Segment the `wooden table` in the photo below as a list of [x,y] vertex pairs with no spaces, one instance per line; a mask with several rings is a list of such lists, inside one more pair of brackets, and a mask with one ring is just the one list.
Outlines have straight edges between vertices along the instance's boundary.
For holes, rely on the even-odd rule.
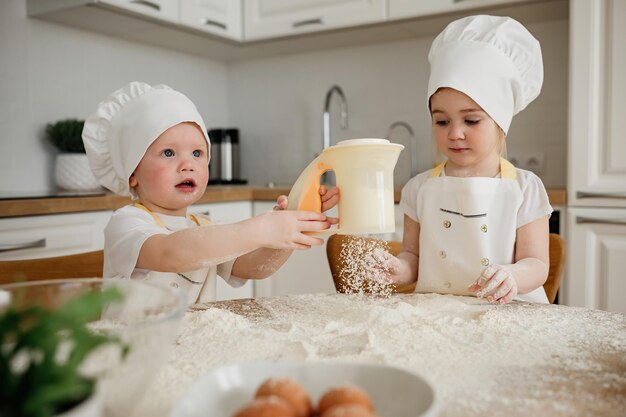
[[195,306],[184,318],[180,334],[169,361],[136,410],[135,416],[166,416],[197,377],[224,364],[251,361],[290,362],[308,362],[323,361],[383,363],[414,371],[427,379],[435,388],[440,416],[624,416],[626,412],[626,315],[595,310],[552,305],[539,305],[519,302],[503,306],[491,305],[475,298],[424,294],[398,295],[386,298],[318,294],[276,297],[213,303]]

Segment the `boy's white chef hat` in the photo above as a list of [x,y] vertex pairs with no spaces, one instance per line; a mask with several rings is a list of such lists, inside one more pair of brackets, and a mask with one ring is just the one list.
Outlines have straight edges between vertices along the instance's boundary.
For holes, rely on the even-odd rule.
[[119,195],[136,197],[129,187],[129,179],[148,148],[161,134],[171,127],[183,122],[194,122],[200,127],[210,149],[210,143],[204,122],[194,104],[184,95],[164,85],[151,86],[142,82],[133,82],[115,91],[99,104],[96,112],[86,119],[82,134],[83,141],[92,171],[100,184]]
[[525,108],[540,92],[543,80],[543,68],[540,44],[523,25],[512,18],[483,15],[477,15],[459,19],[449,24],[433,41],[428,57],[431,67],[428,89],[428,100],[439,88],[449,87],[465,93],[484,109],[506,133],[509,127],[513,116]]

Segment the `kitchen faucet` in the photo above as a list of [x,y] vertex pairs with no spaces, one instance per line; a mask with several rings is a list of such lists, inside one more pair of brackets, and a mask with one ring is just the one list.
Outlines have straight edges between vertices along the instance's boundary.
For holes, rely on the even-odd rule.
[[329,113],[331,99],[334,93],[338,94],[341,100],[340,104],[341,116],[341,128],[345,130],[348,126],[347,102],[344,94],[340,86],[334,85],[327,92],[325,100],[323,116],[323,146],[322,150],[330,146],[331,135],[330,130],[330,111]]
[[405,129],[410,135],[409,139],[409,143],[410,169],[410,173],[411,177],[412,177],[418,174],[417,169],[417,163],[414,164],[414,160],[416,159],[417,141],[414,131],[411,126],[407,123],[403,121],[396,121],[390,125],[386,138],[390,141],[392,133],[395,128],[401,127]]

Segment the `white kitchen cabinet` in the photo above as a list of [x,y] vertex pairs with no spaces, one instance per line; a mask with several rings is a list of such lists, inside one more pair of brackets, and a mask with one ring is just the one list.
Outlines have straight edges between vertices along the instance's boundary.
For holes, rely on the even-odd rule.
[[28,259],[46,257],[61,256],[104,249],[104,229],[112,214],[111,211],[92,212],[10,218],[0,219],[0,260],[9,260]]
[[179,7],[178,0],[57,0],[53,1],[45,0],[27,0],[27,9],[29,16],[43,15],[58,12],[65,10],[75,10],[79,12],[81,7],[85,6],[94,9],[110,10],[116,12],[129,15],[149,18],[172,23],[178,23],[179,19]]
[[242,9],[240,0],[180,0],[180,24],[197,29],[201,31],[240,41],[242,40]]
[[244,0],[244,39],[249,40],[254,40],[293,35],[352,26],[369,23],[382,22],[386,19],[385,12],[385,0],[293,0],[289,1],[277,0]]
[[388,19],[399,19],[413,17],[424,16],[441,13],[464,11],[486,7],[506,5],[528,1],[530,0],[416,0],[387,0],[388,6]]
[[626,143],[624,136],[626,125],[623,110],[626,106],[626,25],[626,2],[614,0],[571,0],[570,5],[570,67],[568,146],[568,205],[567,260],[564,300],[566,304],[626,312]]
[[178,4],[179,0],[97,0],[104,5],[108,5],[143,15],[148,16],[162,20],[176,23],[179,19],[179,9]]
[[563,292],[567,305],[580,306],[618,312],[626,313],[626,209],[608,208],[570,208],[568,213],[567,258],[568,278],[563,280]]
[[[252,213],[252,203],[249,201],[238,201],[236,202],[201,204],[191,206],[188,211],[189,214],[205,214],[209,216],[214,223],[224,224],[237,222],[251,217]],[[255,280],[250,280],[241,287],[235,288],[230,286],[222,279],[217,279],[216,296],[217,300],[225,300],[247,298],[252,298],[254,295],[254,288]]]
[[614,0],[572,0],[570,7],[570,45],[574,45],[570,51],[570,83],[568,191],[568,201],[571,206],[587,206],[626,207],[626,141],[623,136],[626,131],[626,119],[623,115],[626,104],[626,46],[626,2]]

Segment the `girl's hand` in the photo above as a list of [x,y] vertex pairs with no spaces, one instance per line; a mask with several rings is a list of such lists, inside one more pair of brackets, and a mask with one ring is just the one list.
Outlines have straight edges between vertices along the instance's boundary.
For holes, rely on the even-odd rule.
[[506,267],[498,265],[492,265],[485,268],[480,277],[468,287],[468,290],[475,293],[478,298],[486,298],[488,302],[503,304],[511,302],[518,293],[518,288],[516,280]]
[[[330,209],[336,205],[339,199],[339,190],[336,186],[328,190],[325,186],[321,185],[319,191],[322,203],[321,207],[320,209],[322,213]],[[288,197],[284,195],[280,195],[277,199],[276,204],[273,209],[275,211],[286,210],[288,206]],[[339,219],[334,217],[327,217],[327,221],[333,224],[339,223]]]
[[400,259],[392,255],[388,252],[381,248],[377,248],[370,254],[374,262],[368,262],[368,269],[372,269],[370,271],[366,271],[370,275],[377,277],[384,276],[392,281],[396,284],[399,284],[405,268],[407,267]]
[[340,197],[339,194],[339,189],[336,187],[331,188],[330,190],[325,187],[327,186],[321,185],[319,191],[321,198],[322,204],[321,211],[324,212],[334,207],[338,202]]

